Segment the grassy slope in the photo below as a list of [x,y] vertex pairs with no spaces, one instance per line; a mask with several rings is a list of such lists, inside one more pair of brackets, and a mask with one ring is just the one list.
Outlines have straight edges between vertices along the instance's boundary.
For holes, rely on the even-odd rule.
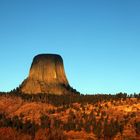
[[[82,119],[83,114],[87,114],[88,116],[92,111],[97,120],[101,119],[101,115],[104,111],[105,113],[104,117],[108,116],[109,120],[117,118],[119,121],[123,121],[128,118],[128,121],[124,128],[123,135],[123,137],[131,138],[136,139],[140,139],[140,137],[136,135],[134,127],[134,122],[135,120],[140,121],[140,103],[137,98],[132,98],[123,100],[103,102],[99,102],[93,105],[94,104],[86,104],[82,105],[79,103],[74,103],[67,108],[63,108],[63,106],[56,107],[53,105],[45,103],[37,102],[31,102],[23,101],[20,97],[0,96],[0,113],[5,113],[7,117],[20,116],[22,113],[23,117],[23,120],[33,120],[37,123],[40,124],[40,118],[42,114],[46,114],[47,115],[51,118],[56,118],[62,120],[63,122],[67,122],[69,115],[70,111],[72,111],[75,115],[76,119]],[[93,139],[97,139],[95,135],[92,133],[87,133],[83,130],[79,131],[81,132],[72,131],[66,132],[64,133],[71,139],[87,139],[89,136]],[[120,134],[116,135],[116,139],[120,139]],[[56,110],[57,111],[52,111],[52,110]]]

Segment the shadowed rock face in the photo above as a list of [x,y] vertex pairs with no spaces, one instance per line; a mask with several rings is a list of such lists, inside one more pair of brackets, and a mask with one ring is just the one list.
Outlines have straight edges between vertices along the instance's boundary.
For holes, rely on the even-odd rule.
[[23,82],[21,86],[21,90],[23,93],[34,94],[41,93],[56,94],[60,95],[63,94],[68,93],[67,86],[68,88],[69,84],[65,74],[62,57],[60,55],[50,54],[42,54],[34,57],[30,70],[28,78]]

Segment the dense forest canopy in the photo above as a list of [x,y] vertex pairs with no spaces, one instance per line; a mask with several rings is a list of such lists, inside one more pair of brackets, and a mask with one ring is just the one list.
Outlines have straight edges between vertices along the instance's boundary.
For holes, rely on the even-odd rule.
[[57,106],[65,105],[75,103],[87,103],[94,104],[101,101],[105,101],[116,100],[130,98],[136,98],[140,99],[140,93],[136,94],[136,93],[128,95],[127,93],[122,93],[122,92],[114,94],[97,94],[89,95],[81,94],[74,89],[71,88],[71,89],[73,92],[73,94],[58,95],[50,94],[41,93],[35,94],[26,94],[21,93],[19,88],[17,88],[11,91],[6,93],[4,92],[0,92],[0,96],[16,96],[22,98],[23,100],[32,102],[34,101],[36,102],[49,103],[54,105]]

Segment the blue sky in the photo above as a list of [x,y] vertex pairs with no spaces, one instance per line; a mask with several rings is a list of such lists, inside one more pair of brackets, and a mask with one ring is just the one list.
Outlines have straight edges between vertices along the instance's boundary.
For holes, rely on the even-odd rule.
[[35,55],[42,53],[57,53],[63,56],[65,66],[65,70],[69,81],[72,86],[83,93],[110,93],[125,92],[129,93],[140,92],[140,0],[19,0],[0,0],[0,91],[8,91],[16,87],[27,77],[32,60]]

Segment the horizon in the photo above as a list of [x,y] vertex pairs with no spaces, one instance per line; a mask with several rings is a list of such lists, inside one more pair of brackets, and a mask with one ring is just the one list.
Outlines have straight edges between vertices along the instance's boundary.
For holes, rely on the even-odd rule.
[[140,50],[140,8],[140,1],[138,0],[110,1],[112,0],[102,1],[104,0],[97,1],[87,0],[89,1],[79,0],[76,1],[72,0],[60,0],[59,2],[55,0],[50,1],[40,0],[42,1],[31,0],[29,1],[25,0],[20,2],[16,0],[12,1],[8,0],[7,1],[1,0],[0,3],[0,39],[1,37],[0,46],[0,53],[1,51],[0,60],[1,67],[0,76],[0,91],[9,91],[19,86],[25,78],[27,78],[32,61],[35,56],[43,53],[48,54],[58,54],[62,56],[64,63],[65,71],[69,82],[71,86],[81,93],[88,94],[95,94],[99,93],[108,94],[113,94],[123,92],[130,94],[140,92],[140,66],[139,62],[140,58],[139,54]]

